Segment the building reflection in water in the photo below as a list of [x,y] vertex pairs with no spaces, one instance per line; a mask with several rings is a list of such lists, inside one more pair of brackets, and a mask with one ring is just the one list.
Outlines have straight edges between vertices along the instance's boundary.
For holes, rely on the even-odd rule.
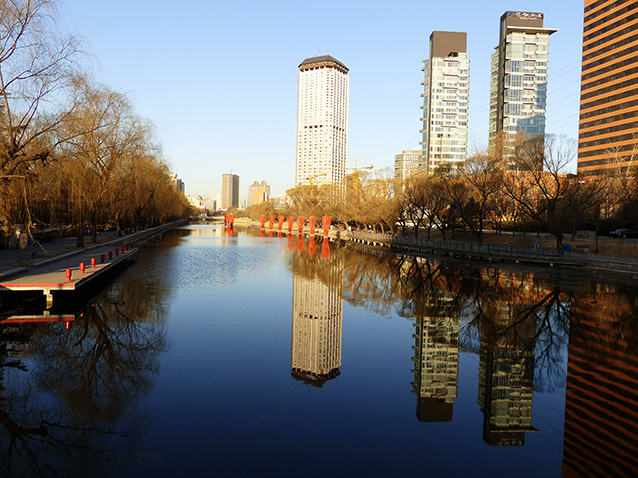
[[398,280],[395,282],[397,294],[402,298],[399,314],[406,317],[414,317],[414,362],[412,387],[417,397],[417,418],[423,422],[448,422],[452,420],[453,412],[453,401],[458,395],[459,340],[460,322],[458,311],[454,306],[454,296],[440,268],[440,263],[416,257],[410,258],[402,257],[397,265]]
[[460,323],[458,317],[445,317],[430,316],[415,318],[415,329],[414,378],[413,387],[418,396],[417,416],[420,422],[438,422],[451,421],[453,414],[453,402],[458,394],[459,336]]
[[520,328],[514,329],[516,318],[511,304],[500,302],[500,313],[493,323],[482,321],[481,342],[479,368],[479,385],[478,402],[484,414],[483,436],[485,442],[491,445],[524,445],[526,432],[536,431],[532,426],[532,411],[534,379],[534,348],[531,343],[535,334],[534,322],[528,321],[526,331],[522,336],[516,333]]
[[593,295],[575,303],[573,309],[573,324],[569,347],[569,363],[567,380],[562,474],[565,478],[610,476],[621,477],[638,477],[638,336],[636,323],[638,303],[634,297],[628,297],[612,286],[595,284]]
[[[343,313],[343,265],[341,260],[324,253],[321,257],[310,254],[315,248],[298,247],[293,254],[293,284],[291,358],[292,377],[320,387],[328,380],[340,374]],[[315,238],[310,238],[311,246]]]

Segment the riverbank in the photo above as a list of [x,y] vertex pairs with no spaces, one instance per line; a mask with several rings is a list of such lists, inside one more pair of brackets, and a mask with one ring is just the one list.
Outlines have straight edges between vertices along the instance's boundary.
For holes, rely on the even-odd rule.
[[[593,237],[578,232],[573,235],[569,234],[565,236],[564,240],[574,252],[572,258],[577,256],[578,262],[562,261],[564,266],[575,267],[582,267],[587,270],[620,273],[626,275],[638,275],[638,239],[619,239],[608,237]],[[509,262],[519,262],[551,267],[560,265],[561,261],[544,259],[540,260],[531,260],[528,251],[543,248],[548,251],[555,250],[555,238],[548,234],[488,231],[484,233],[482,244],[491,246],[490,253],[500,248],[512,248],[512,254],[496,256],[497,261],[503,259]],[[490,263],[490,254],[478,254],[471,250],[473,246],[478,250],[478,245],[470,232],[455,232],[453,239],[449,233],[444,240],[439,231],[432,231],[431,238],[439,241],[437,248],[440,252],[446,250],[445,241],[450,245],[446,248],[453,253],[459,249],[458,243],[467,243],[467,250],[460,256],[480,260],[481,256]],[[332,228],[329,235],[331,239],[351,242],[360,241],[363,234],[370,235],[370,245],[377,242],[379,247],[401,250],[397,245],[407,240],[401,238],[414,238],[414,232],[409,230],[407,234],[398,234],[384,241],[377,240],[381,236],[391,236],[358,231],[354,233]],[[259,222],[248,218],[235,218],[235,227],[259,227]],[[401,249],[406,252],[426,254],[433,251],[431,247],[420,248],[412,243],[409,247]],[[323,230],[318,223],[315,234],[323,237]],[[419,239],[428,237],[425,231],[419,231]],[[310,234],[307,225],[304,229],[304,235]],[[281,232],[287,233],[287,223]],[[272,232],[279,232],[276,224]],[[296,226],[292,231],[297,232]],[[516,248],[519,248],[517,257]]]
[[109,246],[116,247],[131,243],[138,245],[150,240],[174,228],[188,223],[188,220],[179,220],[170,223],[124,235],[118,235],[117,231],[109,231],[98,233],[96,244],[88,244],[83,248],[76,247],[76,237],[65,238],[43,243],[38,243],[30,245],[25,249],[0,250],[0,279],[5,279],[26,272],[29,268],[42,266],[84,253],[100,247]]

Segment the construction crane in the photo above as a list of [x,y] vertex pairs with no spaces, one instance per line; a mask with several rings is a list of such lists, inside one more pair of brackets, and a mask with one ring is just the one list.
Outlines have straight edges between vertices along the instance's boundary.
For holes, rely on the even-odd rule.
[[375,166],[371,165],[359,167],[357,167],[357,160],[353,158],[354,166],[355,167],[347,167],[341,168],[337,167],[332,169],[347,170],[351,170],[355,173],[355,177],[353,182],[355,194],[358,193],[358,184],[359,182],[358,171],[362,169],[368,169],[372,170]]
[[[372,169],[375,167],[372,165],[357,167],[357,160],[353,158],[354,167],[331,167],[326,171],[310,176],[308,179],[310,185],[314,184],[313,181],[315,178],[326,175],[331,170],[346,170],[344,171],[352,170],[356,174],[359,170],[364,169]],[[355,183],[355,185],[355,191],[357,188]],[[357,183],[358,181],[358,174],[357,176]]]

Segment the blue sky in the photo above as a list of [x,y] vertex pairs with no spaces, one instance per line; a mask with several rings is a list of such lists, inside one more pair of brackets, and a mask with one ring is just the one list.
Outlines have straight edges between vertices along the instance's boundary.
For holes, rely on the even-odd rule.
[[498,42],[499,18],[507,9],[545,13],[544,26],[560,30],[550,37],[547,132],[577,138],[583,11],[583,0],[486,2],[460,0],[456,2],[430,1],[298,1],[108,0],[65,0],[59,12],[62,28],[85,38],[94,60],[95,79],[129,95],[138,114],[155,122],[158,137],[173,171],[186,182],[186,194],[212,196],[221,192],[221,175],[230,171],[241,176],[241,198],[245,197],[250,183],[267,180],[275,197],[294,185],[297,77],[299,63],[317,54],[330,54],[350,68],[350,102],[348,167],[356,157],[359,166],[372,164],[377,168],[392,167],[395,153],[419,147],[422,62],[428,55],[429,34],[434,30],[467,31],[470,71],[470,146],[484,147],[487,142],[490,55]]

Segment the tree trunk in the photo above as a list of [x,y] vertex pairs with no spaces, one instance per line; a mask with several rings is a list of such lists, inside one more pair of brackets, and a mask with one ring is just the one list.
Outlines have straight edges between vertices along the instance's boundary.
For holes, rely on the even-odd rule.
[[559,255],[563,255],[564,251],[563,244],[563,239],[564,237],[562,233],[555,233],[556,243],[556,245],[557,251]]
[[83,248],[84,246],[85,227],[83,222],[82,221],[77,224],[76,247]]

